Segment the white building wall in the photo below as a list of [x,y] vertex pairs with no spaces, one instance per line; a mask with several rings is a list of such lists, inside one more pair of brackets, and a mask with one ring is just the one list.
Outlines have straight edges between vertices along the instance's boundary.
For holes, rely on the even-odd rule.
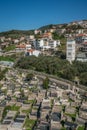
[[84,36],[83,38],[83,42],[87,42],[87,36]]
[[67,42],[67,46],[66,57],[69,62],[71,62],[75,60],[75,48],[76,44],[75,46],[75,40],[68,40]]
[[31,49],[31,45],[29,44],[26,45],[26,50],[30,50]]
[[33,52],[33,56],[34,54],[37,58],[41,52],[37,50],[34,50]]
[[44,46],[44,40],[42,38],[40,41],[40,45],[39,43],[40,47],[42,47]]

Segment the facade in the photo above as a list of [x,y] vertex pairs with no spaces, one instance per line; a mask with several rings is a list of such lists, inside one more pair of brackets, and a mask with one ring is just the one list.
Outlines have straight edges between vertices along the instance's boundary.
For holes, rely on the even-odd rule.
[[87,35],[83,33],[81,33],[77,35],[76,38],[76,43],[80,43],[81,44],[85,42],[87,42]]
[[87,42],[84,42],[81,47],[81,51],[83,52],[87,52]]
[[59,44],[60,46],[60,41],[59,40],[57,41],[51,40],[50,42],[49,40],[49,45],[51,49],[55,49]]
[[70,39],[68,40],[67,41],[67,45],[66,58],[69,62],[71,62],[75,60],[75,49],[76,43],[75,45],[75,40]]
[[30,50],[31,48],[31,44],[26,44],[26,50]]
[[83,62],[87,62],[87,54],[85,53],[80,53],[76,56],[76,60],[79,61]]
[[34,39],[34,35],[30,35],[29,37],[32,41]]
[[34,55],[34,56],[38,57],[39,56],[41,52],[39,50],[35,50],[31,49],[30,50],[26,50],[25,55],[28,56]]

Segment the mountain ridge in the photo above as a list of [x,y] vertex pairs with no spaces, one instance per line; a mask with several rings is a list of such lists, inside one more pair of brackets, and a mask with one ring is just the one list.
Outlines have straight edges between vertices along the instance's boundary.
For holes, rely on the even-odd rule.
[[[82,29],[87,29],[87,20],[85,19],[82,20],[74,21],[68,23],[54,24],[50,24],[42,26],[37,29],[34,30],[38,30],[41,30],[42,31],[50,29],[60,29],[69,28],[71,25],[71,27],[74,26],[80,26],[78,28]],[[12,29],[12,30],[1,32],[0,31],[0,36],[13,34],[26,35],[30,35],[34,34],[34,32],[33,28],[32,30],[22,30]],[[76,28],[76,29],[77,29],[77,28]]]

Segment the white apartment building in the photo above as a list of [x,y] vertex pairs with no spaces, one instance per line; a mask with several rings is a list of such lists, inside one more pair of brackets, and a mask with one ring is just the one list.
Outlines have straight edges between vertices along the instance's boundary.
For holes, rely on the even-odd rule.
[[60,46],[60,40],[56,41],[56,40],[51,41],[53,40],[49,41],[49,45],[51,49],[54,49],[58,46]]
[[84,43],[87,42],[87,36],[83,36],[83,38],[82,39]]
[[75,40],[70,39],[68,40],[67,41],[67,45],[66,58],[70,63],[75,60],[75,47],[76,45]]

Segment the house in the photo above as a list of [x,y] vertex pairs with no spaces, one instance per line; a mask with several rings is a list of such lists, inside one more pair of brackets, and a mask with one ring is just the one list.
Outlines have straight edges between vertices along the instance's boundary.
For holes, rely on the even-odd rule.
[[15,39],[13,40],[14,44],[18,44],[19,42],[19,40],[17,39]]
[[78,34],[77,35],[75,41],[76,39],[76,43],[82,44],[85,40],[86,34],[82,33]]
[[67,30],[65,29],[56,29],[56,33],[58,34],[62,34]]
[[78,55],[77,53],[76,59],[77,61],[86,62],[87,62],[87,53],[79,53]]
[[30,35],[29,38],[31,40],[33,40],[35,38],[34,35]]
[[24,49],[28,50],[31,50],[31,44],[26,44],[26,48]]
[[20,37],[20,42],[25,40],[25,37],[21,36],[23,37]]
[[19,44],[21,45],[16,45],[16,52],[24,52],[26,48],[26,45],[24,44]]
[[87,40],[85,43],[84,41],[79,49],[81,50],[79,51],[86,52],[87,52]]
[[49,40],[49,43],[50,49],[56,49],[57,46],[60,46],[60,40],[56,41],[57,40]]
[[5,37],[3,36],[4,37],[0,37],[1,42],[4,42],[5,41]]
[[44,32],[46,33],[42,34],[42,38],[47,38],[52,39],[52,33],[48,32]]
[[35,30],[34,33],[35,35],[41,32],[40,30]]
[[25,53],[26,56],[30,56],[33,55],[37,57],[42,53],[38,50],[29,49],[31,50],[26,50]]

